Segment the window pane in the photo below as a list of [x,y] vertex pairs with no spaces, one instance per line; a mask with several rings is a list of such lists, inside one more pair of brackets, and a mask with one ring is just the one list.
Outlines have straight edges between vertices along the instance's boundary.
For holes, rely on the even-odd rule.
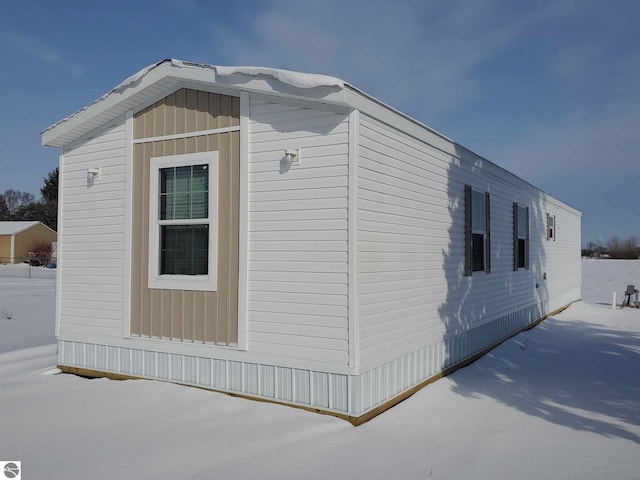
[[173,190],[172,184],[173,174],[173,168],[166,168],[160,169],[159,184],[159,189],[160,193],[166,193],[170,190]]
[[192,166],[161,168],[159,178],[159,220],[166,220],[200,218],[208,218],[208,164]]
[[191,216],[188,218],[197,219],[208,218],[208,195],[206,191],[204,192],[193,192],[191,199]]
[[518,206],[518,238],[525,238],[527,229],[526,226],[527,219],[526,216],[526,209],[527,208]]
[[173,190],[177,193],[189,193],[191,189],[191,166],[185,166],[181,167],[175,167],[175,182]]
[[162,220],[167,218],[167,195],[165,194],[161,194],[160,196],[158,210],[159,208],[158,214],[159,214],[158,218]]
[[193,166],[192,188],[191,211],[191,218],[208,218],[208,182],[209,178],[208,173],[208,165],[197,165]]
[[525,268],[526,266],[526,260],[525,262],[526,254],[526,240],[524,239],[518,239],[518,268]]
[[204,164],[205,165],[193,165],[192,191],[208,191],[208,165]]
[[484,252],[484,234],[475,234],[475,232],[472,236],[472,245],[473,267],[473,271],[484,271],[484,261],[485,257]]
[[171,210],[171,215],[168,216],[167,219],[187,219],[191,218],[190,213],[190,195],[187,193],[178,193],[173,196],[173,204]]
[[485,197],[484,193],[472,191],[472,231],[477,232],[485,232]]
[[173,188],[174,168],[164,168],[159,170],[159,197],[158,218],[162,220],[169,218],[172,218],[172,205],[173,201],[172,196]]
[[208,271],[208,248],[209,236],[208,225],[162,225],[160,229],[160,274],[193,275],[206,275]]

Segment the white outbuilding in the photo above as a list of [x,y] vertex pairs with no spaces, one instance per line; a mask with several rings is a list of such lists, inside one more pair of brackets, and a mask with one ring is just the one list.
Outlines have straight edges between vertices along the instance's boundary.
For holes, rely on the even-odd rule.
[[580,212],[444,136],[336,78],[258,67],[220,67],[167,59],[143,69],[94,102],[42,132],[42,144],[60,148],[60,171],[57,312],[58,362],[62,370],[73,373],[165,380],[327,412],[359,424],[384,410],[432,380],[476,358],[510,336],[580,298]]

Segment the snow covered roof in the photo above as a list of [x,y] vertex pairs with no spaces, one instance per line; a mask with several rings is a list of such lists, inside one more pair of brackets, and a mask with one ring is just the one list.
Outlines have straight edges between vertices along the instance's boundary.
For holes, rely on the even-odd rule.
[[126,79],[113,89],[86,106],[47,128],[42,133],[42,145],[64,147],[100,127],[111,124],[131,110],[137,111],[167,95],[170,90],[184,86],[197,89],[201,85],[211,84],[223,89],[266,94],[326,103],[347,108],[361,109],[371,107],[387,114],[407,120],[420,130],[434,134],[450,146],[452,141],[443,135],[359,90],[341,79],[335,77],[273,68],[249,66],[217,66],[172,59],[167,59],[146,67]]
[[221,76],[237,74],[254,75],[266,75],[274,77],[284,83],[300,88],[331,87],[343,88],[346,84],[343,80],[333,77],[324,75],[304,73],[272,68],[260,67],[234,67],[214,66],[216,75]]
[[62,147],[94,129],[113,121],[131,109],[135,109],[178,85],[191,82],[197,84],[215,84],[238,90],[277,94],[283,96],[313,99],[338,104],[345,104],[343,92],[347,83],[335,77],[271,68],[242,66],[238,67],[216,66],[189,62],[173,59],[167,59],[146,67],[126,79],[113,89],[86,106],[42,131],[42,145]]
[[350,109],[358,110],[400,130],[409,135],[422,140],[452,157],[467,158],[472,162],[481,161],[514,176],[503,168],[488,161],[432,128],[384,103],[336,77],[273,68],[249,66],[217,66],[174,59],[166,59],[142,69],[88,105],[42,131],[42,145],[63,148],[101,127],[113,125],[129,111],[137,112],[181,87],[197,89],[207,85],[215,86],[220,91],[257,93],[329,104],[337,108],[343,108],[345,113]]
[[14,235],[30,228],[40,223],[39,221],[0,221],[0,235]]

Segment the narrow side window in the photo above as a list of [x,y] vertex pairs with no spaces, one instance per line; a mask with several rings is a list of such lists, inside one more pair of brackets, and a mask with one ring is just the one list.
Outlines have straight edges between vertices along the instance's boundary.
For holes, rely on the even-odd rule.
[[479,192],[466,185],[465,188],[465,275],[470,276],[473,272],[480,271],[490,273],[491,269],[490,260],[490,197],[488,193]]
[[514,242],[514,271],[522,268],[529,269],[529,211],[528,207],[521,206],[514,202],[513,207],[513,220]]

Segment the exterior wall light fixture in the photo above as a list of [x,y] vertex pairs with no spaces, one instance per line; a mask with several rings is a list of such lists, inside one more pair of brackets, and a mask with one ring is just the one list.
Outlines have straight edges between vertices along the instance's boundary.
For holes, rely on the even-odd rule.
[[99,168],[89,168],[87,171],[87,186],[92,186],[95,181],[95,180],[100,178],[101,168],[102,167],[97,167]]
[[299,147],[298,149],[285,149],[284,154],[285,152],[284,158],[287,165],[287,169],[292,166],[300,166],[301,150]]

